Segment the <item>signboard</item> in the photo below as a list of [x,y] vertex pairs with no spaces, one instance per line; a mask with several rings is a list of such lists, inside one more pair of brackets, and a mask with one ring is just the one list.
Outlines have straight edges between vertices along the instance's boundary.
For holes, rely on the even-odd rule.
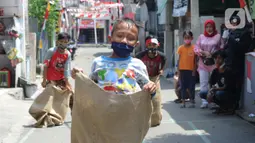
[[[94,20],[82,20],[80,26],[81,29],[85,29],[94,28]],[[96,20],[96,28],[104,28],[105,26],[105,20]]]

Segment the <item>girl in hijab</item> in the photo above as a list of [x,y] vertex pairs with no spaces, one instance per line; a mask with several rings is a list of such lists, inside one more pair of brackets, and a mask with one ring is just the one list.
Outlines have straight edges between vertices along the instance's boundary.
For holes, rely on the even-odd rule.
[[208,92],[209,88],[209,78],[210,74],[213,70],[215,67],[214,59],[212,58],[212,54],[217,51],[224,48],[224,44],[223,39],[222,39],[220,34],[217,33],[215,22],[212,20],[206,20],[204,24],[204,33],[199,36],[194,49],[195,53],[199,58],[198,67],[199,76],[200,80],[200,91],[199,96],[201,97],[202,101],[201,108],[207,108],[208,106],[207,98],[205,94]]

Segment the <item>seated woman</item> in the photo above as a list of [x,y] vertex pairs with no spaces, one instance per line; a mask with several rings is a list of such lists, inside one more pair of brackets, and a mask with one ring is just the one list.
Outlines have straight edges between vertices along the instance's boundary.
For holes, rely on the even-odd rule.
[[221,113],[232,114],[234,113],[235,101],[235,96],[234,91],[233,93],[235,87],[233,75],[230,69],[226,66],[224,60],[225,62],[226,55],[224,51],[218,51],[213,54],[213,56],[217,68],[214,69],[210,77],[209,84],[210,84],[210,88],[209,93],[204,93],[204,95],[209,94],[208,98],[208,102],[213,102],[215,103],[220,107],[213,112],[215,113]]

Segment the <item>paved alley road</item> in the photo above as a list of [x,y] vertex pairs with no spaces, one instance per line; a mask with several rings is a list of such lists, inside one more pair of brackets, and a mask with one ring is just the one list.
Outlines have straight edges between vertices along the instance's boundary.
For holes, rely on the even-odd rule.
[[[146,137],[145,143],[255,143],[255,127],[243,120],[236,116],[221,116],[213,115],[210,110],[203,110],[199,109],[200,102],[197,98],[196,108],[192,109],[180,109],[178,104],[173,103],[175,96],[172,84],[164,79],[162,79],[161,85],[162,89],[163,99],[163,119],[162,123],[159,127],[151,128],[148,133]],[[25,128],[21,138],[20,138],[18,143],[70,143],[70,135],[71,119],[68,113],[68,117],[64,125],[59,127],[39,129],[29,128],[30,127]],[[77,52],[78,55],[73,63],[73,67],[76,66],[83,68],[86,73],[89,73],[91,64],[93,59],[94,58],[101,55],[110,55],[111,50],[107,48],[80,48]]]

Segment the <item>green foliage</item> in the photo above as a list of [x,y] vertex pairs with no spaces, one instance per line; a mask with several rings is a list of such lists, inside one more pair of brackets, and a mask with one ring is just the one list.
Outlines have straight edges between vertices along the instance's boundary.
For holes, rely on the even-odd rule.
[[[29,17],[33,17],[38,19],[38,24],[41,29],[43,24],[44,19],[45,11],[46,13],[47,4],[48,0],[29,0],[28,2]],[[59,14],[58,6],[59,2],[59,0],[53,0],[56,2],[53,4],[51,4],[50,11],[49,10],[49,15],[48,19],[46,23],[46,30],[48,34],[53,33],[51,32],[55,30],[58,20]]]

